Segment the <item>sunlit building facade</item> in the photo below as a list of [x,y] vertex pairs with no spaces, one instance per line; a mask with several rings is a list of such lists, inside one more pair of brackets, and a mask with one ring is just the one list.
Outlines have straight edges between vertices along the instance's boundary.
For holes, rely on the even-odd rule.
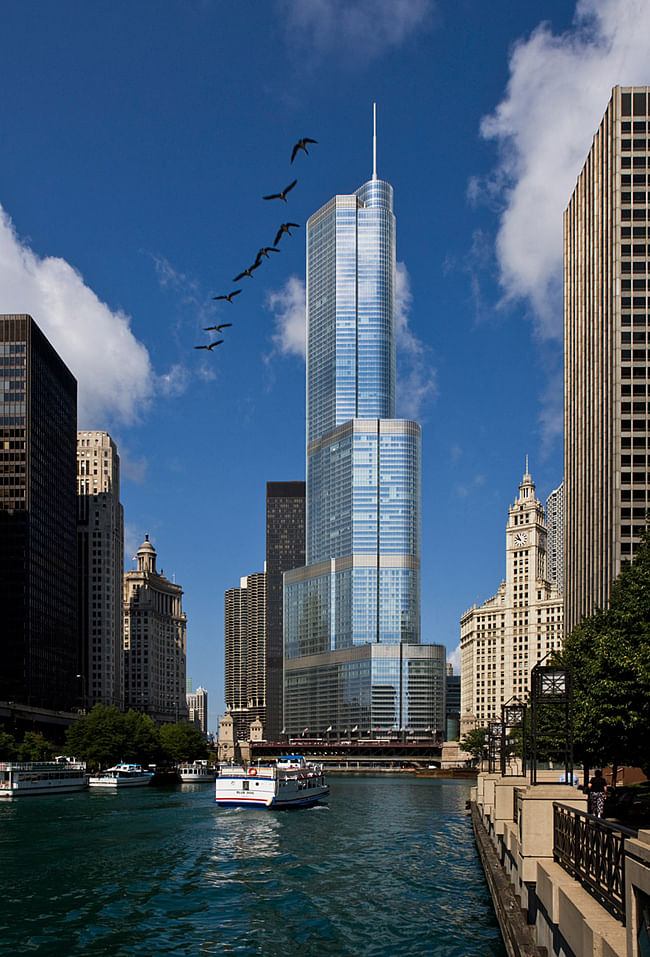
[[615,87],[564,215],[564,337],[565,347],[564,434],[565,555],[564,576],[565,618],[567,634],[585,617],[608,605],[611,586],[625,561],[633,561],[646,524],[650,498],[650,470],[648,460],[650,421],[650,365],[647,348],[650,331],[650,195],[648,188],[650,117],[650,87]]
[[392,186],[374,177],[351,195],[338,195],[314,214],[307,223],[307,476],[306,565],[284,575],[284,723],[288,733],[331,728],[335,731],[416,728],[424,730],[445,718],[435,714],[435,687],[440,687],[440,706],[444,708],[444,648],[420,644],[420,495],[421,441],[419,424],[395,418],[395,223]]
[[123,507],[120,502],[120,464],[116,446],[108,433],[101,431],[78,431],[77,436],[77,504],[78,599],[80,693],[85,708],[90,709],[97,703],[122,709],[124,701],[123,665],[123,613],[124,525]]

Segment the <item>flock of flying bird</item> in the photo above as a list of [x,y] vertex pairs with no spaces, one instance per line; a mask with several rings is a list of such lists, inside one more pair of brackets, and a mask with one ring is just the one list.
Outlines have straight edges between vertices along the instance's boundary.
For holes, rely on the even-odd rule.
[[[281,251],[276,247],[285,233],[291,237],[291,228],[299,228],[299,224],[291,222],[285,222],[280,225],[274,240],[273,245],[260,248],[253,264],[241,272],[233,279],[233,284],[245,278],[253,278],[253,273],[262,263],[264,258],[270,259],[270,253],[277,253]],[[317,141],[308,137],[302,137],[293,147],[291,157],[291,164],[300,150],[308,154],[307,144],[316,144]],[[297,179],[295,179],[281,191],[263,197],[264,200],[270,200],[279,199],[287,203],[287,194],[297,185]],[[226,295],[213,296],[213,301],[225,301],[232,304],[234,298],[241,293],[243,289],[236,289]],[[218,339],[208,344],[196,346],[193,348],[210,351],[223,343],[224,339]],[[224,329],[233,326],[230,322],[204,328],[204,331],[213,331],[219,333]]]

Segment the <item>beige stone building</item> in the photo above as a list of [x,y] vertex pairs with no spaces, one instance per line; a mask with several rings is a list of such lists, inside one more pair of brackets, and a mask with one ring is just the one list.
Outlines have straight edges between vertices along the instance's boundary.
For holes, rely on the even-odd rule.
[[549,580],[547,568],[547,532],[544,507],[535,494],[535,485],[527,468],[519,488],[519,495],[509,509],[506,530],[506,576],[495,595],[480,606],[475,605],[461,617],[461,733],[476,725],[483,726],[491,719],[501,718],[501,706],[514,697],[525,699],[528,694],[531,668],[550,652],[561,647],[563,636],[563,602],[556,588]]
[[77,431],[77,507],[79,666],[80,698],[88,709],[97,703],[122,708],[124,703],[122,585],[124,561],[123,508],[120,502],[120,464],[116,446],[108,433],[101,431]]
[[182,609],[183,589],[156,570],[156,551],[147,538],[137,551],[137,569],[124,574],[124,657],[125,707],[148,713],[156,723],[174,722],[188,717],[185,691],[186,681],[186,616]]
[[650,87],[616,87],[613,92],[564,216],[564,318],[565,342],[564,433],[565,555],[565,616],[567,633],[583,618],[608,604],[611,583],[619,574],[622,562],[634,559],[650,502],[650,471],[647,460],[650,422],[648,340],[650,328],[650,188],[646,180],[650,159]]

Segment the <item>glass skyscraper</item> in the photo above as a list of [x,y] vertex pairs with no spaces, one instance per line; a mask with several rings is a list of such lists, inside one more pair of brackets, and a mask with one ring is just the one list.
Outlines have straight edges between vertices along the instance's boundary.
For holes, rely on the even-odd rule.
[[444,704],[444,648],[420,644],[420,493],[421,441],[419,424],[395,418],[395,223],[392,186],[375,176],[351,195],[337,195],[310,218],[307,225],[307,456],[306,565],[284,575],[284,724],[288,732],[332,730],[339,731],[441,727]]

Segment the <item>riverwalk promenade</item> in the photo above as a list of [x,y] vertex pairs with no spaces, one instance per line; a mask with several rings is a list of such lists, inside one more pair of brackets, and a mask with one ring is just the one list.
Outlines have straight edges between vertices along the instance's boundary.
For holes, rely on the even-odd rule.
[[587,814],[587,797],[578,787],[557,783],[557,772],[542,772],[534,786],[526,778],[481,772],[470,796],[475,837],[509,957],[643,957],[650,952],[650,830],[633,831]]

